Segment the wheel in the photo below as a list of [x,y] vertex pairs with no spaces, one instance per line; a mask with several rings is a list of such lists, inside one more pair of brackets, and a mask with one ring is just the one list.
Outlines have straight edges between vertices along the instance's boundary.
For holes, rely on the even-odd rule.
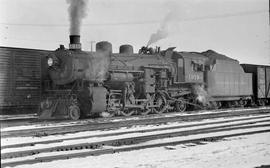
[[136,109],[125,109],[120,111],[121,115],[126,116],[130,116],[134,114],[135,112],[136,114]]
[[154,98],[154,105],[158,106],[156,107],[154,107],[153,110],[154,113],[159,114],[164,113],[167,109],[167,101],[164,95],[160,94],[156,94]]
[[[141,116],[142,115],[146,115],[150,113],[151,111],[152,113],[152,109],[148,107],[153,103],[147,102],[149,103],[145,104],[145,108],[140,111]],[[153,102],[152,98],[151,101],[152,102]]]
[[239,102],[237,101],[233,101],[233,107],[239,107]]
[[245,100],[239,100],[239,105],[242,109],[245,105]]
[[69,118],[73,120],[78,120],[80,117],[80,111],[79,107],[75,105],[71,105],[69,108],[69,112],[68,110],[69,114]]
[[220,109],[222,106],[222,102],[217,102],[217,109]]
[[84,91],[86,92],[80,92],[77,96],[78,106],[79,106],[81,118],[84,118],[92,114],[91,112],[92,108],[93,102],[89,95],[86,93],[90,93],[89,92],[86,88]]
[[217,102],[213,101],[211,101],[210,104],[210,108],[213,109],[218,109],[218,105]]
[[263,106],[263,102],[262,104],[263,101],[262,100],[258,100],[257,103],[258,106]]
[[260,100],[259,106],[260,105],[261,106],[265,106],[265,101],[264,100]]
[[41,102],[40,105],[41,110],[46,110],[52,108],[53,102],[51,100],[47,99],[46,100]]
[[175,108],[177,112],[184,112],[186,109],[186,103],[182,101],[177,101],[175,104]]
[[140,110],[140,114],[143,115],[147,115],[152,112],[152,108],[149,108],[149,105],[150,107],[153,103],[154,95],[147,94],[147,96],[146,96],[148,100],[146,103],[145,105],[144,103],[144,109]]
[[228,101],[227,104],[227,108],[232,108],[233,106],[232,102]]

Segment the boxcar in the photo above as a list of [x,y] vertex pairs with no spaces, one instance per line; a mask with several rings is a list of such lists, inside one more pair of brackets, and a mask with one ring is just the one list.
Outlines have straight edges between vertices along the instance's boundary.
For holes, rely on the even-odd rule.
[[41,59],[47,55],[51,51],[43,50],[39,50],[22,48],[4,47],[0,47],[0,109],[1,113],[13,113],[17,112],[22,113],[26,111],[29,112],[27,109],[35,109],[40,102],[41,92],[42,73],[41,68]]
[[241,64],[245,72],[250,73],[254,74],[253,75],[252,81],[253,85],[254,100],[260,105],[265,105],[263,104],[269,103],[270,99],[270,66],[262,65],[245,64]]

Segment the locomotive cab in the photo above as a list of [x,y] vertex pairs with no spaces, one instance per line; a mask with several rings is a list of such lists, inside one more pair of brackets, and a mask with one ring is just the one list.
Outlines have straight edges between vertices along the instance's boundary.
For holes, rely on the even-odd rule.
[[204,83],[204,78],[205,64],[206,58],[200,54],[187,52],[181,52],[177,53],[175,52],[172,57],[177,68],[177,74],[175,77],[174,83]]

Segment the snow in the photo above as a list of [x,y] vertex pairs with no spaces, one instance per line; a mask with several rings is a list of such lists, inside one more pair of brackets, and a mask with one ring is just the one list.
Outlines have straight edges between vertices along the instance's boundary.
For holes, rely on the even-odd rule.
[[60,160],[29,165],[24,165],[16,166],[16,168],[33,168],[48,167],[52,168],[69,167],[76,167],[85,168],[89,167],[94,168],[164,168],[177,168],[181,167],[188,168],[198,168],[196,167],[205,168],[221,168],[225,167],[236,168],[252,168],[263,165],[270,165],[270,133],[262,133],[258,134],[228,138],[222,141],[210,142],[203,145],[190,144],[171,146],[151,148],[141,150],[96,156],[91,156],[79,158],[75,158],[66,160]]
[[[61,160],[45,163],[41,163],[30,165],[24,165],[18,166],[19,168],[38,167],[112,167],[139,167],[196,167],[249,167],[251,164],[251,167],[259,166],[263,164],[270,164],[268,160],[270,160],[270,133],[262,133],[254,135],[244,136],[236,138],[230,138],[225,141],[214,142],[203,145],[188,144],[182,145],[161,147],[114,154],[109,154],[93,157],[75,158],[67,160]],[[40,137],[23,137],[1,138],[1,145],[6,145],[38,141],[67,138],[71,138],[80,136],[95,135],[101,135],[111,133],[120,132],[124,133],[128,131],[135,131],[159,128],[166,128],[174,126],[191,126],[194,124],[208,123],[222,121],[231,121],[236,119],[249,119],[255,116],[248,116],[244,117],[238,117],[213,119],[191,122],[176,122],[159,125],[137,126],[129,128],[124,127],[118,130],[96,131],[88,131],[63,135]],[[62,142],[49,144],[40,144],[32,146],[17,148],[2,149],[1,153],[24,150],[27,149],[33,149],[80,143],[87,143],[127,137],[136,137],[148,135],[152,135],[158,133],[166,133],[174,131],[184,131],[194,129],[204,128],[223,125],[230,125],[235,122],[229,122],[231,123],[216,124],[200,126],[196,126],[171,130],[128,134],[119,136],[97,137],[75,140],[67,140]],[[270,127],[260,127],[262,128],[257,128],[238,130],[234,130],[215,133],[203,134],[161,139],[133,145],[134,146],[138,146],[175,141],[179,141],[210,136],[214,136],[244,132],[263,130],[270,130]],[[58,152],[52,152],[48,153],[41,153],[33,156],[29,156],[18,158],[1,160],[3,162],[17,160],[31,159],[38,157],[61,154]],[[270,115],[259,115],[259,117],[263,117],[265,118],[251,119],[254,121],[263,121],[270,117]],[[90,149],[85,149],[78,151],[66,151],[62,153],[74,153],[84,151],[94,151]],[[121,148],[126,146],[115,147],[105,146],[101,149]],[[268,124],[269,121],[258,123],[252,125]],[[251,121],[251,120],[247,120],[245,121],[241,121],[242,123]],[[253,147],[252,145],[260,147],[258,149]],[[260,157],[257,160],[251,157]],[[231,163],[230,159],[235,159]],[[242,158],[245,162],[241,163]],[[210,148],[202,148],[206,146]],[[222,160],[223,156],[226,159]],[[241,147],[244,149],[237,149]],[[235,158],[232,156],[238,156]],[[198,164],[197,166],[193,162]],[[231,144],[230,142],[235,142]]]
[[139,146],[150,145],[163,143],[176,142],[190,140],[204,138],[209,138],[218,136],[229,135],[241,133],[245,133],[257,131],[263,131],[270,130],[270,127],[264,127],[262,128],[253,128],[238,130],[233,130],[218,132],[209,133],[197,134],[193,135],[183,136],[168,138],[153,140],[138,144],[132,145],[135,146]]
[[[202,138],[206,138],[216,136],[230,135],[231,134],[244,133],[252,131],[259,131],[270,130],[270,127],[265,127],[261,128],[253,128],[241,130],[234,130],[219,132],[208,133],[200,134],[185,136],[176,137],[170,138],[166,138],[148,141],[146,142],[132,145],[128,145],[129,147],[132,146],[142,146],[158,144],[171,142],[175,142],[191,140]],[[65,151],[61,152],[61,154],[58,152],[46,152],[34,155],[35,156],[29,156],[11,159],[7,159],[1,162],[17,161],[20,160],[32,159],[36,157],[50,156],[54,155],[76,153],[84,151],[94,151],[91,149],[83,149],[85,150],[81,150]],[[109,146],[105,146],[102,148],[110,149],[115,148],[113,149],[120,148],[124,148],[126,147],[124,144],[123,146],[115,147]],[[74,144],[76,143],[68,142],[70,143],[66,143],[66,145]],[[85,142],[89,141],[86,139],[81,142],[87,143]],[[139,135],[135,136],[138,137],[139,137]],[[50,146],[53,146],[51,143]],[[116,139],[118,138],[116,137],[114,138]],[[109,138],[112,139],[114,139],[113,138]]]

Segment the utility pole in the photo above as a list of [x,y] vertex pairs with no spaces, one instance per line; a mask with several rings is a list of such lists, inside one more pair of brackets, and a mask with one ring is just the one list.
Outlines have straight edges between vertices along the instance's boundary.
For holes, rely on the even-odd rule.
[[93,44],[96,42],[94,41],[90,41],[91,49],[91,53],[93,50]]
[[[268,40],[268,44],[269,52],[268,50],[269,54],[268,52],[269,56],[269,62],[270,60],[270,30],[269,28],[268,30],[268,35],[269,33]],[[269,9],[268,7],[269,13],[269,17],[268,15],[269,19],[269,27],[270,29],[270,0],[268,2]],[[270,65],[270,62],[269,63]]]

